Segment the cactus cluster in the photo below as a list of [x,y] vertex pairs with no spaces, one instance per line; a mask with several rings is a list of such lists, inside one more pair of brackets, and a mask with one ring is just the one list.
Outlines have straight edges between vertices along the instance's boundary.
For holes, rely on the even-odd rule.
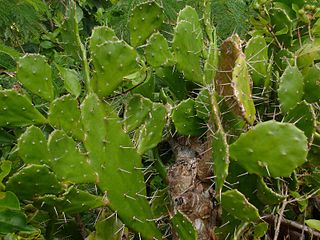
[[[150,1],[135,4],[128,19],[129,38],[123,38],[110,26],[92,26],[83,20],[83,12],[93,8],[89,3],[68,1],[63,18],[53,34],[59,35],[58,51],[21,54],[5,50],[15,63],[10,70],[16,73],[14,86],[0,88],[0,236],[28,236],[35,239],[55,239],[55,228],[62,216],[65,228],[76,229],[83,239],[121,239],[127,237],[147,239],[240,239],[269,237],[268,233],[279,234],[281,221],[298,221],[302,217],[314,218],[309,209],[320,187],[318,165],[320,134],[319,128],[320,102],[319,28],[320,12],[316,3],[301,1],[271,1],[253,0],[249,7],[257,13],[250,21],[252,28],[247,39],[235,33],[225,39],[220,39],[215,28],[212,1],[204,0],[196,8],[187,5],[179,10],[175,21],[167,16],[166,1]],[[101,6],[90,18],[103,18],[106,14]],[[312,229],[318,222],[310,218],[305,222]],[[123,1],[111,1],[112,9],[117,9]],[[94,216],[94,226],[81,221]],[[272,224],[273,217],[281,220]],[[317,230],[306,230],[306,235]],[[54,21],[60,22],[58,13]],[[84,31],[90,29],[86,37]]]

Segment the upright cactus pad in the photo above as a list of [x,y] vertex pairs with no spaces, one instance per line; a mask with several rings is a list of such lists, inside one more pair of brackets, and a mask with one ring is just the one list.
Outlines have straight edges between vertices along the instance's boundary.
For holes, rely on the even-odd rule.
[[[280,176],[289,177],[292,172],[299,166],[303,164],[306,160],[308,150],[307,139],[303,132],[297,128],[293,124],[285,123],[281,123],[274,121],[269,121],[260,123],[246,133],[242,134],[237,141],[230,145],[230,156],[246,169],[250,173],[255,173],[261,176],[267,176],[278,177]],[[268,147],[272,145],[272,150]]]
[[195,9],[188,6],[179,12],[177,27],[176,25],[174,32],[174,36],[172,46],[175,54],[175,58],[177,65],[178,70],[182,72],[187,80],[193,81],[199,84],[203,84],[203,73],[201,65],[201,61],[203,45],[203,38],[202,29],[199,23],[199,19]]
[[150,1],[138,5],[134,8],[130,17],[129,25],[130,31],[130,42],[133,47],[136,47],[144,43],[147,38],[157,29],[161,26],[164,20],[164,15],[162,7],[154,1]]
[[197,114],[197,116],[205,121],[208,121],[210,117],[212,107],[211,106],[211,99],[210,94],[208,89],[203,89],[205,90],[200,91],[196,99],[195,100],[195,107]]
[[80,111],[77,100],[70,95],[66,95],[56,99],[51,103],[49,112],[48,117],[49,122],[54,128],[63,129],[65,132],[79,140],[82,140],[84,136],[82,124],[80,115]]
[[59,194],[62,190],[62,186],[58,181],[56,177],[49,169],[46,165],[33,165],[33,164],[25,167],[18,171],[8,179],[6,189],[10,191],[14,191],[20,199],[27,199],[31,200],[33,197],[42,195],[47,194]]
[[260,87],[264,87],[267,76],[268,56],[268,47],[265,40],[263,36],[257,36],[253,37],[249,40],[245,49],[245,52],[246,58],[249,64],[251,75],[253,82],[254,86]]
[[302,74],[296,66],[292,67],[293,66],[288,66],[285,70],[283,74],[280,79],[279,87],[278,91],[278,95],[280,103],[280,107],[283,114],[285,114],[289,112],[289,110],[293,108],[301,101],[304,94],[304,87],[303,76]]
[[48,101],[52,101],[54,98],[54,93],[52,80],[51,69],[50,65],[46,61],[45,57],[41,55],[35,54],[28,54],[23,57],[19,59],[17,71],[17,77],[20,82],[27,88],[32,92],[37,95]]
[[89,160],[85,154],[81,153],[77,147],[77,145],[72,138],[67,136],[62,130],[56,130],[50,134],[48,143],[48,147],[50,151],[51,159],[49,165],[55,173],[58,178],[64,181],[75,183],[95,183],[97,177],[93,170]]
[[217,195],[221,196],[221,192],[225,181],[228,175],[229,163],[229,147],[227,143],[226,135],[223,131],[222,129],[218,129],[213,136],[212,141],[212,150],[213,166],[213,170],[215,177],[215,188]]
[[201,118],[197,117],[194,100],[191,98],[181,102],[180,103],[173,111],[172,116],[172,120],[176,129],[180,134],[185,135],[195,136],[200,135],[205,131],[205,127],[204,123]]
[[158,33],[154,33],[149,39],[145,50],[145,54],[147,61],[150,65],[154,67],[158,67],[169,63],[172,59],[172,54],[170,51],[167,40],[165,38],[162,34]]
[[253,124],[255,119],[255,116],[256,112],[253,100],[251,95],[250,78],[247,67],[246,59],[244,54],[240,54],[237,60],[236,60],[232,75],[232,84],[235,98],[238,103],[241,113],[244,118],[249,124]]
[[259,215],[258,209],[250,203],[248,201],[242,193],[237,190],[229,190],[227,191],[222,193],[221,200],[221,204],[223,209],[230,213],[230,214],[236,218],[246,222],[253,222],[259,220],[260,216]]
[[318,67],[314,66],[307,69],[307,72],[305,76],[304,77],[304,99],[310,103],[318,102],[319,104],[320,100],[320,70]]
[[179,237],[179,239],[190,240],[197,240],[197,232],[196,230],[188,218],[179,211],[171,218],[171,220],[173,227],[174,231],[175,230]]
[[104,43],[106,41],[117,41],[118,39],[115,34],[114,30],[106,26],[97,26],[92,30],[92,34],[90,38],[89,43],[90,48],[94,48],[94,47]]
[[140,128],[138,132],[137,145],[137,152],[141,155],[147,151],[147,150],[151,149],[156,146],[160,142],[162,138],[162,134],[164,127],[166,123],[166,118],[167,112],[165,107],[161,104],[154,103],[151,112],[149,112],[148,116],[145,122]]
[[64,82],[64,86],[67,91],[71,94],[77,98],[80,95],[81,91],[81,80],[79,75],[78,72],[73,69],[64,68],[59,66],[58,67],[58,68],[60,75]]
[[111,94],[122,82],[124,77],[129,75],[139,70],[139,66],[136,60],[138,56],[135,50],[123,41],[107,41],[99,45],[94,46],[90,46],[92,61],[95,69],[95,73],[91,82],[91,86],[96,93],[101,97],[105,97]]
[[127,132],[134,130],[141,125],[147,116],[150,111],[151,111],[153,103],[148,99],[140,95],[133,95],[129,100],[126,106],[124,114],[124,130]]
[[43,133],[40,128],[33,126],[31,126],[22,134],[18,141],[18,149],[19,155],[23,160],[25,163],[30,164],[48,164],[48,161],[50,158],[49,152],[47,148],[47,141],[44,134]]
[[2,90],[0,93],[0,126],[18,126],[22,127],[34,124],[41,124],[46,123],[45,117],[33,106],[31,101],[25,96],[13,90]]
[[97,184],[102,191],[107,192],[110,203],[110,207],[117,212],[120,218],[127,226],[140,233],[144,237],[148,239],[157,238],[161,238],[161,235],[152,221],[152,217],[151,209],[146,199],[146,192],[142,170],[141,159],[135,150],[129,137],[122,129],[120,120],[109,105],[100,101],[96,95],[90,93],[86,98],[82,104],[81,109],[85,133],[84,145],[87,151],[93,167],[97,174],[98,178]]

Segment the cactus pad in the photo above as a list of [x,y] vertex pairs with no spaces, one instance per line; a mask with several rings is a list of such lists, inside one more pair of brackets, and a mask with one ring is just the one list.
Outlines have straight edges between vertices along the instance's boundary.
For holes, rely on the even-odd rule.
[[54,98],[54,93],[52,80],[51,67],[46,61],[45,57],[41,55],[35,54],[28,54],[23,57],[19,59],[17,71],[17,77],[20,82],[27,88],[32,92],[37,95],[48,101],[52,101]]
[[158,33],[154,33],[149,39],[145,50],[145,54],[147,61],[150,65],[154,67],[158,67],[167,64],[172,58],[172,54],[170,51],[167,40],[165,38],[162,34]]
[[55,173],[58,178],[62,180],[67,181],[74,183],[94,183],[96,179],[96,176],[90,165],[90,162],[85,155],[78,150],[77,145],[72,138],[67,136],[63,131],[59,130],[55,130],[49,137],[48,146],[50,151],[51,159],[49,164],[52,169]]
[[129,25],[130,31],[130,42],[133,47],[136,47],[144,43],[147,38],[157,29],[161,26],[164,20],[164,15],[162,7],[154,1],[150,1],[138,5],[132,10],[132,14],[130,17]]
[[314,66],[315,67],[310,67],[307,71],[307,72],[304,76],[304,99],[309,102],[311,103],[318,102],[319,104],[320,100],[320,70],[318,67]]
[[236,218],[246,222],[252,222],[258,220],[259,220],[260,216],[259,215],[258,209],[250,203],[248,201],[242,193],[237,190],[229,190],[227,191],[222,193],[221,200],[221,202],[222,208]]
[[315,132],[316,122],[316,118],[312,105],[307,103],[306,101],[301,101],[303,102],[298,103],[295,107],[288,112],[284,119],[287,122],[294,123],[297,127],[303,131],[310,141],[311,141]]
[[94,47],[99,45],[105,42],[106,41],[117,41],[118,39],[115,34],[114,30],[106,26],[97,26],[92,30],[92,34],[90,38],[89,43],[90,48],[94,48]]
[[128,135],[126,135],[122,129],[120,120],[111,107],[98,99],[97,95],[89,94],[82,104],[81,109],[85,133],[84,145],[88,153],[88,155],[97,174],[97,184],[102,191],[107,192],[111,209],[117,212],[120,218],[127,226],[140,233],[146,238],[161,237],[161,235],[152,221],[149,221],[152,217],[151,209],[146,199],[146,192],[143,175],[141,168],[142,166],[140,157],[136,152]]
[[153,105],[151,101],[149,99],[145,98],[140,95],[133,95],[127,103],[124,115],[124,130],[127,132],[134,130],[141,125],[148,114],[151,110]]
[[83,129],[80,115],[80,109],[79,109],[77,100],[70,95],[66,95],[54,100],[51,104],[49,112],[48,117],[49,122],[54,128],[63,129],[65,132],[79,140],[83,139],[83,134],[84,136]]
[[58,67],[58,68],[60,75],[64,82],[64,86],[67,91],[71,94],[77,98],[80,95],[81,91],[80,77],[78,73],[78,72],[73,69],[64,68],[59,66]]
[[90,83],[92,88],[99,96],[103,97],[107,96],[113,92],[122,82],[124,77],[129,75],[139,70],[138,64],[136,60],[138,56],[135,50],[123,41],[107,41],[102,44],[95,46],[91,46],[90,50],[91,50],[92,61],[95,69],[95,73],[93,78]]
[[200,91],[196,99],[195,100],[195,107],[197,114],[197,116],[205,121],[208,121],[210,117],[212,106],[211,108],[211,103],[210,94],[208,89],[203,89],[205,90]]
[[213,165],[213,169],[215,177],[215,189],[216,193],[220,196],[224,183],[228,175],[229,161],[229,147],[227,143],[226,135],[223,131],[222,129],[218,129],[213,136],[212,141],[212,151]]
[[55,175],[51,172],[47,166],[43,165],[28,165],[17,172],[9,178],[7,182],[6,189],[10,191],[14,191],[20,199],[30,199],[30,200],[34,197],[38,195],[51,194],[59,194],[62,190],[62,186],[58,181]]
[[188,6],[181,10],[178,17],[178,23],[174,31],[174,36],[172,46],[175,54],[175,58],[177,65],[177,69],[183,73],[186,79],[201,84],[203,83],[203,74],[201,66],[201,62],[203,43],[203,36],[201,27],[199,24],[199,19],[195,9]]
[[288,113],[291,108],[293,108],[301,101],[304,94],[304,87],[303,76],[302,74],[297,67],[288,66],[285,70],[283,74],[280,79],[279,87],[278,91],[278,95],[280,103],[280,107],[283,114]]
[[151,149],[156,146],[160,142],[162,138],[162,134],[164,127],[166,123],[166,118],[167,112],[165,107],[161,104],[154,103],[152,109],[152,110],[148,115],[148,117],[145,122],[140,128],[138,132],[137,148],[137,152],[141,155],[147,151],[147,150]]
[[205,127],[204,123],[201,119],[197,117],[194,100],[190,98],[181,102],[180,103],[173,111],[172,116],[172,120],[178,133],[185,135],[196,136],[200,135],[205,131]]
[[261,87],[265,86],[265,81],[267,77],[268,55],[268,47],[265,40],[263,36],[257,36],[253,37],[249,40],[245,49],[245,54],[250,67],[251,76],[253,81],[254,86]]
[[[303,132],[292,124],[286,123],[281,123],[274,121],[269,121],[260,123],[246,133],[242,134],[237,141],[230,145],[230,156],[246,169],[250,173],[255,173],[261,176],[270,176],[275,177],[284,176],[288,177],[295,169],[306,161],[307,154],[308,152],[307,139]],[[273,145],[272,149],[268,149],[270,145]]]
[[34,124],[41,124],[46,123],[46,120],[42,114],[34,107],[29,99],[25,96],[20,94],[15,91],[11,90],[2,90],[0,93],[0,126],[18,126],[22,127]]
[[178,235],[179,237],[179,239],[190,240],[197,240],[197,232],[193,225],[185,215],[179,211],[171,218],[171,222],[174,229]]
[[47,141],[44,134],[43,133],[40,128],[33,126],[31,126],[22,134],[18,141],[18,149],[20,157],[22,158],[25,163],[30,164],[48,164],[48,159],[49,161],[50,157],[47,147]]
[[269,188],[265,182],[262,177],[259,177],[257,184],[257,196],[260,201],[265,204],[272,205],[278,204],[279,203],[286,199],[287,196],[279,194],[273,191],[273,189]]

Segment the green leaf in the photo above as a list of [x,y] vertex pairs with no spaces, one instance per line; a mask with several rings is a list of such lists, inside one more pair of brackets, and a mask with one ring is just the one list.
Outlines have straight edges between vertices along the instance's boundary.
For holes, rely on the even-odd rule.
[[61,67],[58,66],[58,69],[60,73],[61,77],[64,81],[64,86],[67,91],[77,98],[80,95],[81,91],[80,77],[78,73],[75,70]]
[[315,230],[320,231],[320,220],[312,219],[307,219],[309,220],[305,220],[305,224],[312,228],[317,229]]

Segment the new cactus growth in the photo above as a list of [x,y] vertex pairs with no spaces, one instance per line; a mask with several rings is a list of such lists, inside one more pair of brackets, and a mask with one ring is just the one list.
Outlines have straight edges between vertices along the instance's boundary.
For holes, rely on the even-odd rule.
[[183,215],[184,214],[178,211],[171,219],[173,226],[173,227],[177,233],[180,239],[191,240],[197,240],[197,233],[194,227],[187,217]]

